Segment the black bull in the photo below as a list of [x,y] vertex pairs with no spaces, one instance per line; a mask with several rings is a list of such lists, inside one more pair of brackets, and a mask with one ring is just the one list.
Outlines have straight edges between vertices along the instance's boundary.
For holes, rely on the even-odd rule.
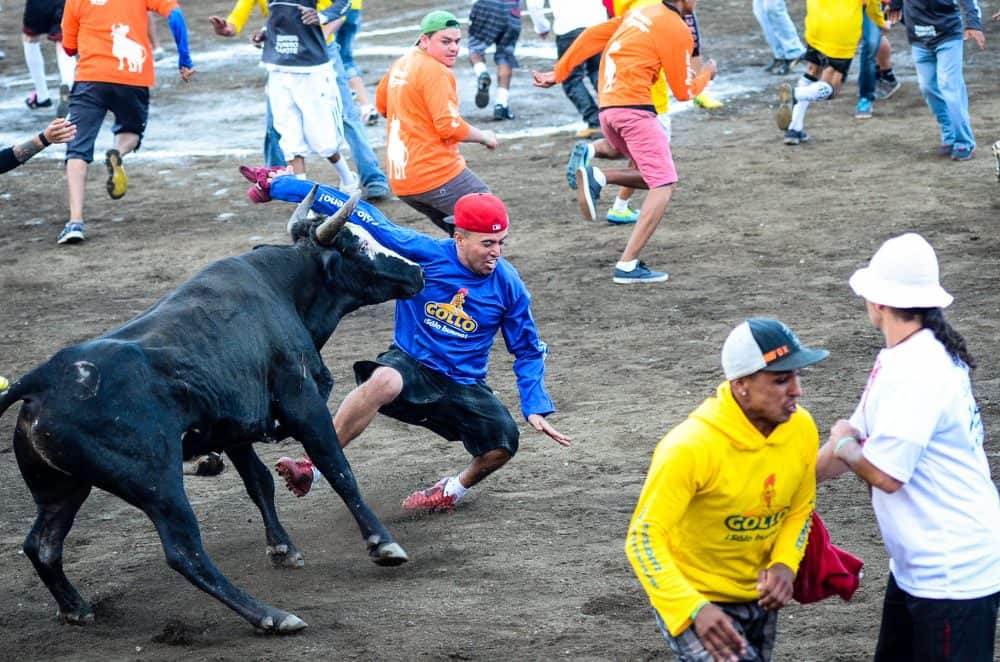
[[252,442],[292,436],[299,441],[355,517],[374,563],[397,566],[408,557],[363,500],[333,427],[326,403],[334,382],[319,353],[343,316],[364,305],[413,296],[424,286],[420,267],[381,248],[360,226],[344,225],[358,198],[354,197],[331,219],[308,220],[311,194],[288,221],[293,246],[263,246],[245,254],[213,263],[131,321],[95,339],[62,350],[19,380],[0,399],[0,413],[23,399],[12,443],[20,470],[37,504],[37,518],[22,547],[68,622],[81,623],[93,619],[93,612],[63,572],[62,547],[76,514],[94,485],[141,509],[155,524],[169,566],[262,630],[281,633],[297,631],[307,625],[293,614],[271,607],[232,585],[209,559],[201,543],[198,524],[183,489],[182,458],[211,451],[226,451],[263,518],[270,559],[274,566],[302,566],[302,558],[276,516],[272,475],[253,450]]

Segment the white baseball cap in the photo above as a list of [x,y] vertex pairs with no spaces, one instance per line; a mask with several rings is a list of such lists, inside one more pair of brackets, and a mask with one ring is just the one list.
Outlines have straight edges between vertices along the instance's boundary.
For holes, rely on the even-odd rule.
[[939,283],[939,267],[934,249],[923,237],[915,233],[907,233],[888,240],[881,246],[871,259],[867,267],[857,270],[848,281],[854,293],[873,303],[901,309],[916,308],[946,308],[954,299]]
[[728,380],[740,378],[760,371],[783,372],[800,369],[823,360],[829,355],[826,349],[814,349],[803,346],[794,333],[784,324],[778,320],[766,318],[752,318],[744,321],[730,332],[723,346],[721,360],[724,373]]

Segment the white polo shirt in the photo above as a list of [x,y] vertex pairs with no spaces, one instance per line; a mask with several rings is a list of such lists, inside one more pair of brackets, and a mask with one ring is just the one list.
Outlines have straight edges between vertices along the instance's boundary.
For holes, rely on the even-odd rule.
[[937,599],[971,599],[1000,592],[1000,503],[983,447],[984,430],[965,364],[957,364],[929,329],[924,329],[896,346],[880,351],[863,395],[850,421],[867,440],[863,449],[865,459],[904,485],[892,495],[873,487],[872,502],[890,560],[890,569],[901,589],[914,596]]

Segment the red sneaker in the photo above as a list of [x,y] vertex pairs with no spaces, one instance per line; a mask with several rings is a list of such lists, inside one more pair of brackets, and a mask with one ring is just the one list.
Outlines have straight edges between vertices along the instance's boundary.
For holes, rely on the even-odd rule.
[[454,506],[456,499],[455,495],[447,496],[444,493],[444,488],[448,478],[443,478],[432,487],[425,490],[415,492],[408,496],[402,503],[403,508],[407,510],[425,510],[429,512],[450,512],[454,510]]
[[281,457],[275,464],[276,472],[284,479],[287,489],[297,497],[301,497],[307,494],[311,488],[314,479],[313,464],[309,459],[295,460],[289,457]]

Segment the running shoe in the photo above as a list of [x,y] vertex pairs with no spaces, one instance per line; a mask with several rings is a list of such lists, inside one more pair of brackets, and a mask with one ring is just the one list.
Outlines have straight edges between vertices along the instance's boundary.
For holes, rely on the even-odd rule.
[[84,225],[81,223],[75,223],[69,222],[64,227],[57,239],[57,244],[75,244],[84,241]]
[[494,107],[493,114],[494,120],[498,121],[515,119],[515,116],[508,106],[497,104]]
[[489,102],[489,91],[491,83],[491,78],[488,72],[482,72],[477,78],[477,91],[475,97],[475,105],[479,108],[486,108]]
[[47,108],[52,106],[52,102],[51,98],[47,99],[43,101],[39,101],[37,97],[37,92],[31,92],[33,93],[24,100],[27,107],[33,110],[40,108]]
[[69,101],[69,86],[64,84],[59,87],[59,103],[57,107],[56,114],[56,118],[64,118],[68,115]]
[[430,512],[453,512],[456,499],[455,495],[445,496],[444,489],[448,479],[443,478],[430,488],[412,493],[402,503],[402,507],[407,510],[422,510]]
[[693,101],[695,105],[708,110],[718,109],[724,107],[724,103],[712,96],[706,92],[703,92],[696,96]]
[[108,172],[108,178],[106,184],[106,188],[108,193],[111,198],[116,200],[121,198],[127,193],[128,187],[128,178],[123,167],[122,157],[119,151],[115,149],[111,149],[106,152],[105,162]]
[[810,136],[803,130],[800,131],[789,129],[785,133],[783,140],[784,144],[789,145],[798,145],[802,143],[810,141]]
[[577,169],[576,177],[578,184],[577,195],[581,213],[585,220],[597,221],[596,205],[603,187],[602,185],[597,182],[594,176],[596,169],[591,166],[581,167]]
[[877,99],[883,100],[891,97],[900,89],[901,83],[898,79],[894,79],[891,81],[885,79],[881,79],[877,81],[875,94]]
[[658,283],[667,281],[669,277],[666,272],[660,272],[649,269],[647,265],[642,261],[638,261],[636,267],[630,271],[625,271],[616,267],[613,273],[613,282],[616,284],[627,284]]
[[854,118],[859,119],[867,119],[873,117],[873,103],[871,99],[865,98],[860,98],[857,104],[854,113]]
[[577,190],[577,170],[581,167],[585,167],[589,165],[595,154],[595,149],[591,143],[586,141],[579,141],[575,143],[568,161],[566,170],[567,182],[572,190]]
[[955,146],[951,154],[951,160],[956,161],[966,161],[970,160],[974,157],[975,151],[975,147],[963,147]]
[[622,211],[617,211],[612,208],[607,212],[606,219],[609,223],[616,224],[632,224],[637,222],[639,215],[639,211],[628,208]]

